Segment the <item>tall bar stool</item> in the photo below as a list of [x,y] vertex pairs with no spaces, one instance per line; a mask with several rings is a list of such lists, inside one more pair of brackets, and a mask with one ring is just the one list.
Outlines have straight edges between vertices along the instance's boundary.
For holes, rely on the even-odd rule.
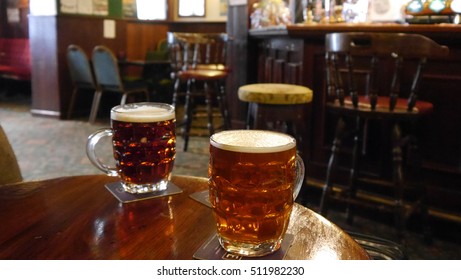
[[312,90],[302,85],[304,83],[303,58],[303,41],[296,39],[280,39],[276,38],[263,41],[259,45],[259,57],[257,58],[258,68],[258,83],[253,84],[243,85],[239,88],[238,93],[239,100],[248,104],[246,127],[249,129],[265,129],[278,131],[288,133],[295,137],[298,142],[298,147],[300,152],[304,151],[309,139],[303,139],[308,134],[307,130],[309,127],[310,102],[311,104],[313,96]]
[[[207,128],[210,135],[213,134],[216,128],[213,120],[215,115],[214,104],[217,104],[217,108],[223,121],[222,129],[226,129],[230,128],[230,118],[226,100],[225,87],[225,81],[231,71],[226,65],[226,50],[229,39],[228,35],[224,33],[193,33],[167,32],[167,39],[172,71],[171,76],[174,83],[174,89],[172,101],[172,105],[176,107],[180,97],[185,97],[183,122],[178,124],[178,126],[183,126],[182,132],[184,140],[184,151],[188,150],[189,137],[193,119],[199,115],[198,106],[196,106],[200,97],[204,98],[206,107]],[[185,91],[181,91],[181,86],[185,84]]]
[[[403,174],[404,162],[416,172],[413,177],[417,178],[421,163],[417,142],[416,131],[411,131],[422,117],[428,116],[433,111],[433,104],[418,100],[418,95],[423,69],[428,59],[446,56],[449,48],[440,45],[428,38],[415,34],[371,33],[334,33],[325,35],[326,52],[325,59],[328,102],[326,108],[330,118],[337,120],[335,133],[319,210],[320,214],[327,215],[330,201],[334,196],[332,189],[333,179],[336,174],[339,158],[347,149],[342,150],[343,144],[352,141],[349,185],[346,192],[347,212],[347,221],[352,224],[355,206],[359,203],[375,206],[379,200],[364,200],[366,193],[389,197],[387,204],[379,204],[380,207],[391,206],[394,212],[394,220],[398,236],[402,240],[409,210],[419,209],[425,223],[425,234],[428,234],[426,194],[424,185],[413,185],[412,192],[414,199],[407,201],[410,184],[405,184]],[[379,171],[371,177],[371,171],[364,172],[364,166],[369,168],[375,160],[381,161],[387,157],[392,163],[391,175]],[[378,153],[386,144],[390,146],[389,153]],[[388,184],[380,184],[384,179],[388,179]],[[366,159],[368,164],[359,164]],[[357,195],[360,187],[362,196]],[[388,192],[393,189],[393,194]]]
[[313,95],[312,90],[306,87],[292,84],[274,83],[257,83],[242,86],[239,88],[238,93],[239,100],[249,103],[248,108],[246,125],[247,129],[268,129],[286,132],[293,135],[300,144],[303,143],[303,136],[306,135],[306,122],[308,118],[306,115],[306,105],[310,103]]

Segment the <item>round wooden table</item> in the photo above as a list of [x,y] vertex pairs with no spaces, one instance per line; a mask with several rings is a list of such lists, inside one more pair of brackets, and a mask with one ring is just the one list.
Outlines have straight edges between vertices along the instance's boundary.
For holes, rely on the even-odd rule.
[[[117,181],[119,179],[102,175],[67,177],[0,186],[0,259],[187,259],[193,259],[194,253],[215,233],[215,225],[210,208],[192,199],[189,195],[207,189],[207,178],[180,176],[173,176],[172,182],[184,191],[179,194],[128,203],[121,203],[105,188],[105,184]],[[369,259],[367,252],[342,230],[318,214],[296,203],[293,211],[288,231],[295,238],[284,259],[311,259],[322,258],[345,259]]]

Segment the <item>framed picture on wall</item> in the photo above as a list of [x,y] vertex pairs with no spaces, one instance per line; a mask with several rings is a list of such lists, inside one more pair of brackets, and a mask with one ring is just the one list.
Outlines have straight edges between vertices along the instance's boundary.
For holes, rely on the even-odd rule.
[[181,17],[205,17],[206,4],[206,0],[178,0],[178,16]]

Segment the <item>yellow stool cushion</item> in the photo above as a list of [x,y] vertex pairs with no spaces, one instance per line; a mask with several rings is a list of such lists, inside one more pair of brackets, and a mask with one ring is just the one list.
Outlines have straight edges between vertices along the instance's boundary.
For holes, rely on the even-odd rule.
[[241,101],[256,103],[271,104],[285,105],[292,104],[296,104],[311,103],[313,95],[312,90],[306,87],[297,85],[287,84],[263,83],[258,83],[256,84],[252,84],[241,86],[238,91],[238,96]]

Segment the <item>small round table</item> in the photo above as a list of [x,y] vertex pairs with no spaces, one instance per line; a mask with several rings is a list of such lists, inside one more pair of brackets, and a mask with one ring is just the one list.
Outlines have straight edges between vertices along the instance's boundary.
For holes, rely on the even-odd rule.
[[[0,186],[0,219],[2,226],[0,233],[0,259],[164,259],[192,259],[199,248],[215,234],[215,224],[210,208],[190,197],[191,194],[206,191],[208,187],[208,178],[181,176],[173,176],[172,182],[181,189],[182,193],[122,204],[105,188],[105,184],[115,182],[117,178],[100,175],[65,177],[48,180],[27,182]],[[310,259],[321,258],[344,259],[369,259],[368,253],[345,232],[321,216],[299,204],[295,204],[288,230],[294,237],[293,243],[285,255],[285,259]]]

